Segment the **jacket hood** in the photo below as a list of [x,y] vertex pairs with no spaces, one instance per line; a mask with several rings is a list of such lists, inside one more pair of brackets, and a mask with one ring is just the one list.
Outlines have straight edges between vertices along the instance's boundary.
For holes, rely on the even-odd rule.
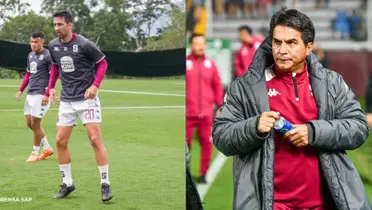
[[[257,50],[254,56],[252,63],[249,67],[249,69],[245,75],[243,76],[244,78],[249,80],[253,84],[259,81],[264,75],[264,73],[265,69],[273,65],[274,63],[274,59],[272,55],[271,37],[267,36],[266,38]],[[318,78],[319,78],[323,77],[319,74],[322,74],[320,70],[324,68],[323,67],[317,59],[315,55],[311,51],[311,54],[306,58],[308,65],[309,74]]]

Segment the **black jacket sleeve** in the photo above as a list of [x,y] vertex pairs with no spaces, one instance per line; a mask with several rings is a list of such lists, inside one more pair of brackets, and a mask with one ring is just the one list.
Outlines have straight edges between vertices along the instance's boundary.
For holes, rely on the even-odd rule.
[[224,104],[219,115],[215,119],[213,126],[213,140],[214,144],[218,149],[222,153],[227,156],[238,155],[246,154],[259,147],[263,144],[265,139],[269,136],[269,134],[263,137],[259,135],[257,130],[257,126],[259,115],[250,118],[246,118],[244,114],[244,107],[237,79],[230,84],[229,89],[225,95]]

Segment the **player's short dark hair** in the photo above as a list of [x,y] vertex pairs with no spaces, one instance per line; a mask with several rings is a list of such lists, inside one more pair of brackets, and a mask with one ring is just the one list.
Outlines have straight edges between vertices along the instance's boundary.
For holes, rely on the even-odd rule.
[[239,33],[241,31],[246,31],[250,34],[254,33],[253,32],[253,30],[250,26],[246,25],[243,25],[238,28]]
[[33,33],[32,31],[31,37],[33,38],[37,38],[44,39],[44,32],[42,31],[34,31]]
[[72,22],[73,20],[71,13],[67,11],[57,11],[59,12],[55,12],[53,15],[53,18],[58,17],[64,17],[65,22],[68,23]]
[[302,13],[297,10],[293,9],[289,9],[283,8],[274,15],[271,17],[270,24],[270,37],[273,38],[273,33],[274,29],[277,25],[281,25],[290,27],[295,29],[301,32],[301,37],[305,45],[306,45],[311,42],[314,42],[315,34],[315,29],[313,23],[309,17],[303,13]]
[[194,33],[190,36],[189,41],[190,45],[191,44],[194,38],[199,37],[205,37],[205,35],[203,34],[198,33]]

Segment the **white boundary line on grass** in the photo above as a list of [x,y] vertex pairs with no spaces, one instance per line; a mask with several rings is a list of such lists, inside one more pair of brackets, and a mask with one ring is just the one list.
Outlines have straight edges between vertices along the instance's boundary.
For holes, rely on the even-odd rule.
[[[164,109],[181,108],[185,108],[185,106],[123,106],[119,107],[103,107],[100,109],[105,110],[115,110],[132,109]],[[18,112],[23,111],[23,109],[0,109],[0,112]],[[56,111],[59,109],[57,108],[52,108],[48,110]]]
[[213,183],[221,169],[222,169],[227,159],[227,157],[220,152],[219,152],[217,156],[212,163],[207,172],[206,176],[207,184],[198,184],[197,187],[201,200],[203,201],[209,189]]
[[[130,91],[118,90],[109,90],[101,89],[103,90],[99,90],[99,92],[120,93],[134,94],[145,95],[149,95],[166,96],[172,96],[181,97],[185,97],[185,95],[183,94],[177,94],[165,93],[147,92]],[[0,85],[0,87],[7,87],[11,88],[15,87],[19,87],[19,85]]]
[[163,93],[147,92],[128,91],[114,90],[99,90],[99,92],[103,92],[116,93],[121,93],[134,94],[147,95],[151,95],[166,96],[170,96],[185,97],[185,95],[183,94],[175,94]]

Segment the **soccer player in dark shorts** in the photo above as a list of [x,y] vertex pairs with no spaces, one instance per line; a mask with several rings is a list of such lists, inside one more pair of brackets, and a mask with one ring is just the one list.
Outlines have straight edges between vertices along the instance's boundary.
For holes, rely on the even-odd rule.
[[70,153],[67,146],[73,128],[76,124],[79,117],[87,131],[90,142],[94,150],[96,162],[98,166],[101,178],[101,183],[102,201],[109,201],[113,196],[110,187],[108,172],[108,166],[107,153],[101,137],[101,112],[100,101],[98,95],[98,89],[103,79],[107,69],[107,64],[104,54],[89,40],[72,32],[72,17],[70,13],[66,11],[53,13],[53,25],[58,37],[50,42],[48,46],[52,60],[52,66],[48,88],[52,102],[57,104],[59,101],[54,88],[58,77],[61,79],[62,87],[59,110],[57,121],[57,129],[56,142],[58,153],[58,161],[63,180],[60,190],[54,197],[56,199],[65,197],[75,190],[75,186],[72,178]]
[[[44,95],[48,85],[49,77],[49,73],[51,65],[51,60],[49,51],[43,47],[44,41],[44,33],[41,31],[34,31],[30,38],[30,44],[32,51],[28,54],[26,72],[21,85],[16,95],[16,99],[19,100],[21,95],[27,86],[28,86],[27,94],[24,106],[24,114],[26,117],[27,126],[33,131],[33,150],[26,162],[34,162],[38,160],[42,160],[54,153],[54,152],[48,142],[44,131],[41,127],[41,121],[49,109],[50,105],[49,98]],[[40,145],[41,143],[43,151],[39,157]]]

